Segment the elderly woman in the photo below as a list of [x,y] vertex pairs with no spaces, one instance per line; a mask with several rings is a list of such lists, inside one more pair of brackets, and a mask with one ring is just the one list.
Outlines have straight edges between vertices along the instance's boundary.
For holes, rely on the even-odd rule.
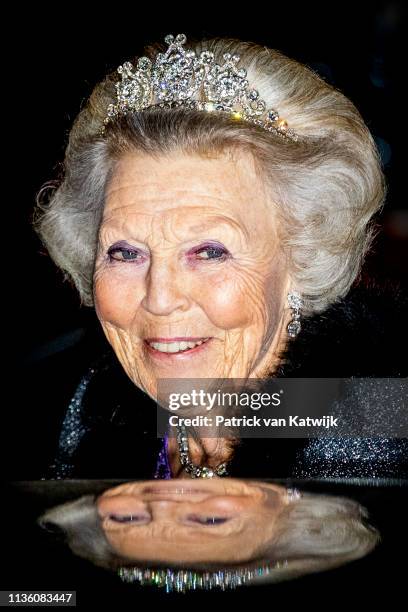
[[[173,438],[161,446],[155,435],[155,401],[159,379],[266,378],[280,376],[403,376],[399,359],[390,358],[391,330],[398,320],[398,309],[380,293],[357,286],[360,270],[374,235],[373,217],[383,204],[385,187],[378,154],[372,136],[352,102],[308,68],[274,50],[233,39],[215,39],[187,45],[185,35],[166,36],[166,46],[154,45],[133,64],[128,62],[98,84],[71,129],[62,180],[50,190],[47,185],[39,195],[35,227],[54,262],[77,287],[83,305],[93,307],[108,342],[89,340],[92,359],[69,389],[71,400],[63,415],[50,406],[47,449],[60,442],[46,477],[189,477],[181,461],[179,444]],[[188,437],[190,463],[212,469],[229,464],[228,474],[239,476],[293,475],[300,460],[297,475],[399,475],[402,441],[383,441],[381,446],[359,439],[324,447],[281,440],[239,444]],[[47,378],[67,376],[75,365],[58,355]],[[78,352],[88,356],[85,342]]]
[[130,482],[108,489],[98,496],[88,495],[47,510],[37,521],[43,528],[64,537],[73,552],[107,569],[116,570],[124,581],[164,587],[168,590],[186,591],[190,589],[233,588],[246,584],[280,581],[333,568],[365,556],[379,543],[380,533],[368,523],[368,511],[354,500],[342,497],[305,493],[268,482],[244,481],[236,479],[216,479],[181,486],[176,479],[170,482]]

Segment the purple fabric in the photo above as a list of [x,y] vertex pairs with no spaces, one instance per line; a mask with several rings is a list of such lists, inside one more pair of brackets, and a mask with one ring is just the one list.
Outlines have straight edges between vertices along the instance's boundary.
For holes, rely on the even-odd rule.
[[171,470],[168,458],[168,435],[166,434],[162,442],[162,447],[159,453],[154,476],[155,479],[171,479],[172,477]]

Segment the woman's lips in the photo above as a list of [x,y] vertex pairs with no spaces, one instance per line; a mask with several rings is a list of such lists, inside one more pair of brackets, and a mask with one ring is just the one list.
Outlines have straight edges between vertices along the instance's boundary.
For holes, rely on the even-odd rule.
[[144,339],[148,342],[154,342],[169,343],[179,341],[199,341],[209,337],[174,337],[170,338],[162,337],[149,337]]
[[[179,360],[188,358],[191,356],[196,355],[207,349],[213,338],[212,337],[202,338],[193,338],[180,337],[176,338],[149,338],[144,340],[144,344],[149,354],[153,356],[154,358],[167,360],[175,359]],[[192,347],[186,346],[187,343],[194,343],[201,342]],[[171,349],[174,352],[165,352],[163,349],[167,347]],[[152,343],[158,346],[152,346]]]
[[201,488],[192,488],[188,486],[182,486],[180,485],[176,488],[172,488],[164,486],[156,488],[154,487],[147,487],[142,490],[142,495],[158,495],[156,496],[171,495],[175,496],[184,495],[196,495],[198,494],[203,495],[203,494],[207,495],[212,492],[212,491]]
[[136,492],[137,495],[156,496],[184,496],[200,496],[223,495],[228,494],[226,483],[217,479],[217,481],[204,481],[196,485],[191,483],[175,479],[175,480],[156,482],[150,483],[140,489],[139,486]]

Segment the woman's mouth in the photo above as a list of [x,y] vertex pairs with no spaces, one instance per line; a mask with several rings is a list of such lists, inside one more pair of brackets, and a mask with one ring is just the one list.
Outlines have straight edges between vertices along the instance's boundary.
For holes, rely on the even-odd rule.
[[136,495],[144,495],[153,497],[164,497],[166,496],[175,498],[183,496],[190,497],[199,497],[204,498],[215,495],[228,495],[228,483],[217,481],[207,481],[197,484],[198,485],[192,484],[187,481],[181,482],[178,480],[172,480],[165,482],[161,481],[157,481],[153,483],[149,483],[141,489],[139,487],[136,491]]
[[159,338],[151,338],[145,339],[144,343],[150,354],[166,358],[177,356],[195,354],[203,350],[212,339],[211,337],[207,337],[203,338],[173,338],[169,339]]
[[175,496],[180,495],[194,495],[201,494],[207,495],[209,494],[209,490],[202,488],[193,488],[186,486],[179,486],[176,488],[165,487],[147,487],[142,490],[142,494],[147,495],[155,495],[160,496],[167,495],[171,495]]

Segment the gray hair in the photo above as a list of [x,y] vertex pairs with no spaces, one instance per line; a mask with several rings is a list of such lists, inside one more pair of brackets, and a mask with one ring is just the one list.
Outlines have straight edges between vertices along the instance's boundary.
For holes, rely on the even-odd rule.
[[[93,306],[93,270],[106,188],[115,171],[116,164],[125,153],[138,152],[159,157],[177,151],[206,156],[236,149],[251,153],[263,180],[270,190],[272,205],[279,223],[281,246],[287,259],[294,288],[303,295],[305,316],[323,310],[346,295],[360,273],[362,264],[377,231],[372,217],[383,207],[386,187],[377,147],[361,115],[350,100],[306,66],[273,49],[235,39],[216,38],[189,44],[198,53],[209,48],[220,63],[225,52],[240,54],[240,65],[245,66],[250,84],[257,89],[269,108],[277,108],[293,130],[302,136],[297,143],[283,139],[245,121],[233,122],[220,114],[186,109],[150,109],[120,117],[108,125],[104,137],[99,134],[109,105],[115,102],[117,74],[113,72],[95,86],[89,99],[74,121],[69,137],[61,180],[45,184],[38,194],[33,220],[34,227],[55,263],[76,286],[84,305]],[[153,59],[163,46],[156,44],[145,48],[145,54]]]
[[[265,580],[271,582],[281,581],[314,572],[326,570],[365,556],[376,546],[380,539],[378,531],[367,523],[368,514],[366,509],[354,500],[337,496],[302,493],[301,497],[287,506],[279,517],[278,529],[272,540],[266,543],[257,551],[256,558],[248,562],[254,565],[274,561],[284,561],[284,565],[279,565]],[[116,570],[120,567],[133,566],[135,562],[118,555],[105,537],[96,505],[96,496],[86,495],[74,501],[68,502],[47,510],[38,520],[39,525],[51,531],[58,529],[64,533],[66,541],[73,553],[109,570]],[[194,563],[194,569],[209,570],[214,564],[202,563]],[[138,566],[154,567],[156,562],[150,560],[136,562]],[[187,562],[181,565],[186,569],[190,569]]]

